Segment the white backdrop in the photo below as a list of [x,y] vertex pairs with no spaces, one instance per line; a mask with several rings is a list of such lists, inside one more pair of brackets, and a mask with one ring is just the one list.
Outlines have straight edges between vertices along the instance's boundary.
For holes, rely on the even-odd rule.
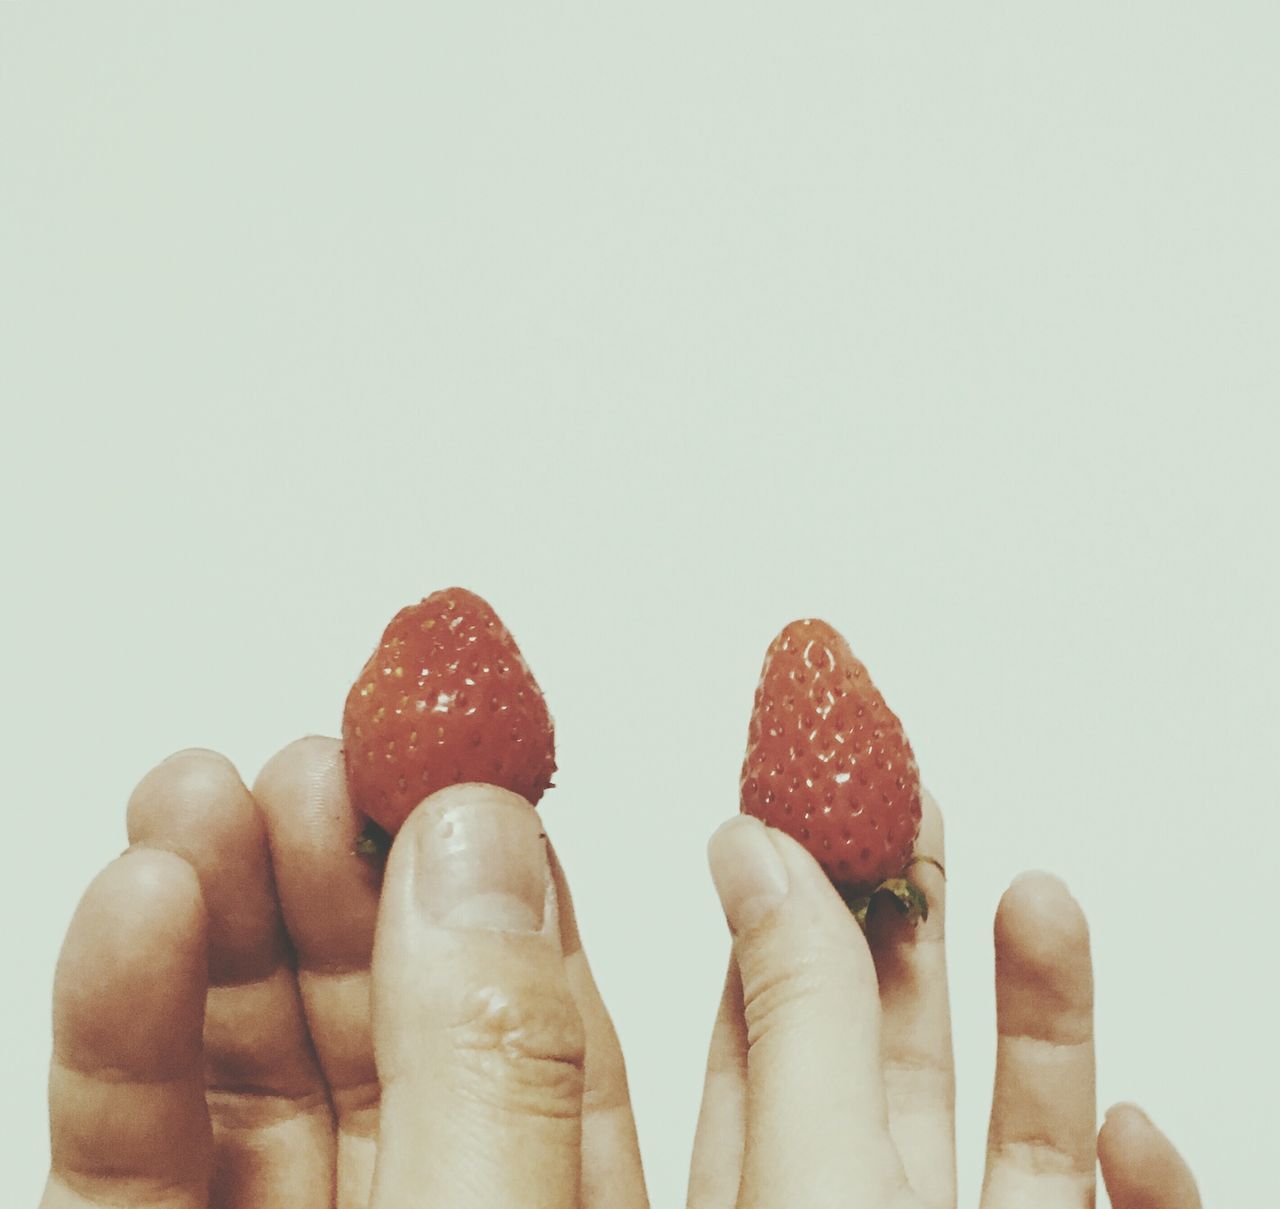
[[845,631],[902,717],[948,818],[963,1203],[976,1203],[993,1052],[991,914],[1004,885],[1028,866],[1061,873],[1092,919],[1098,973],[1100,1098],[1138,1098],[1191,1156],[1209,1204],[1256,1203],[1277,1127],[1276,948],[1277,505],[1277,7],[1267,3],[905,4],[574,1],[446,6],[397,14],[354,7],[0,4],[0,302],[8,809],[2,1147],[14,1205],[35,1203],[47,1158],[43,1098],[51,975],[61,934],[86,881],[123,846],[123,800],[148,766],[187,744],[221,748],[251,777],[274,749],[303,732],[335,731],[345,690],[396,607],[454,582],[486,594],[519,638],[557,717],[562,774],[543,811],[575,886],[584,935],[628,1053],[654,1205],[681,1204],[705,1046],[727,946],[703,859],[706,835],[732,810],[752,690],[766,642],[789,617],[822,614]]

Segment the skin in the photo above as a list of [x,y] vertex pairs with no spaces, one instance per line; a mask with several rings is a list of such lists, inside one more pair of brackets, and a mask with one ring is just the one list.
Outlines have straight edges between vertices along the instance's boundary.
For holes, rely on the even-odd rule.
[[[130,848],[91,883],[71,923],[56,972],[50,1098],[52,1166],[42,1204],[48,1209],[290,1209],[436,1206],[641,1209],[647,1202],[621,1050],[581,947],[566,879],[527,802],[492,786],[455,786],[424,801],[399,833],[385,869],[352,854],[361,823],[347,800],[338,742],[311,737],[282,750],[248,789],[225,759],[209,751],[180,752],[146,776],[128,804]],[[751,821],[723,828],[712,841],[711,863],[734,935],[734,956],[713,1038],[689,1190],[693,1209],[826,1204],[880,1209],[955,1205],[951,1066],[939,879],[927,888],[938,909],[917,933],[881,916],[865,940],[813,861],[788,839]],[[1081,914],[1059,882],[1042,875],[1014,884],[996,919],[1001,1041],[984,1208],[1091,1205],[1094,1151],[1088,940]],[[1192,1209],[1200,1204],[1185,1164],[1137,1108],[1118,1106],[1095,1143],[1116,1209]],[[931,802],[925,850],[941,855],[941,824]]]
[[[730,967],[711,1042],[689,1186],[689,1209],[776,1209],[801,1203],[809,1209],[950,1209],[955,1206],[955,1087],[944,949],[945,885],[940,873],[926,864],[916,868],[931,905],[928,921],[913,930],[891,908],[873,912],[865,938],[816,862],[791,838],[746,816],[723,825],[710,842],[710,863],[734,941]],[[1079,907],[1058,878],[1035,872],[1016,879],[1001,899],[995,922],[998,1047],[981,1209],[1092,1209],[1097,1159],[1114,1209],[1200,1209],[1192,1174],[1169,1142],[1134,1105],[1115,1106],[1095,1138],[1092,972],[1087,924]],[[944,862],[942,818],[928,794],[918,852]]]

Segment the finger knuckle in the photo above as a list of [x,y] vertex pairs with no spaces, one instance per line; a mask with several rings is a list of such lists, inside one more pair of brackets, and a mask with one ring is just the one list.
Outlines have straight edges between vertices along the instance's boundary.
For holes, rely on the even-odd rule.
[[795,1020],[821,1009],[820,1005],[830,1002],[852,1002],[857,989],[847,960],[840,960],[840,955],[816,950],[801,954],[789,954],[783,959],[776,955],[764,955],[759,961],[743,963],[744,1012],[749,1048],[753,1048],[773,1032],[793,1028]]
[[586,1041],[581,1020],[567,990],[537,985],[506,987],[491,985],[474,989],[462,997],[446,1032],[465,1090],[499,1108],[533,1116],[568,1117],[581,1112]]

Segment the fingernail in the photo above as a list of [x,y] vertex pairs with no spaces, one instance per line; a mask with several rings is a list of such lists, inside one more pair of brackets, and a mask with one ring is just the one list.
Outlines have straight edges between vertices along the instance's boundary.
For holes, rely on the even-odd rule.
[[762,823],[752,816],[739,815],[722,825],[712,836],[709,846],[709,860],[713,879],[731,930],[736,934],[749,929],[784,898],[789,888],[789,882],[785,868]]
[[523,933],[538,932],[543,925],[550,874],[540,820],[533,808],[517,796],[479,786],[453,791],[438,813],[418,826],[415,892],[426,916],[437,927]]

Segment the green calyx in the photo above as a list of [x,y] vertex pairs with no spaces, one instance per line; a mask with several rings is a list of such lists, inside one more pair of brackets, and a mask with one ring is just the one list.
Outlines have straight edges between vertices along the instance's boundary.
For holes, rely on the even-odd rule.
[[371,820],[367,820],[364,827],[355,842],[354,853],[365,858],[384,860],[389,852],[392,841],[391,835]]
[[842,890],[841,895],[860,926],[865,932],[868,916],[873,902],[886,899],[894,904],[911,925],[916,925],[928,919],[929,905],[925,891],[906,875],[915,864],[928,864],[934,867],[945,877],[945,870],[940,862],[929,856],[914,856],[898,876],[887,879],[866,894],[851,894]]

